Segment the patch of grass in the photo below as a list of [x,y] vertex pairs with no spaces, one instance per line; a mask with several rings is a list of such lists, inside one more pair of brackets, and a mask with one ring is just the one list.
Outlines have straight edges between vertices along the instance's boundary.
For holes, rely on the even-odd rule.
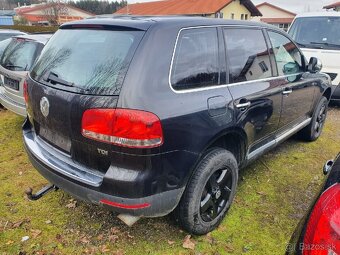
[[[181,248],[185,234],[167,217],[152,219],[143,219],[131,228],[126,227],[111,213],[100,207],[73,200],[70,196],[61,191],[47,195],[43,199],[33,202],[27,200],[24,196],[25,188],[31,186],[36,189],[47,183],[30,164],[23,148],[21,137],[21,125],[24,119],[6,111],[0,111],[0,254],[17,254],[21,251],[29,253],[78,254],[90,253],[95,254],[198,254],[283,254],[286,246],[297,224],[302,217],[323,180],[322,167],[325,161],[335,157],[340,150],[339,109],[332,109],[322,136],[317,142],[307,143],[291,139],[264,156],[241,172],[236,199],[226,218],[217,230],[206,236],[192,238],[196,244],[194,251]],[[23,236],[29,236],[29,241],[21,242]]]

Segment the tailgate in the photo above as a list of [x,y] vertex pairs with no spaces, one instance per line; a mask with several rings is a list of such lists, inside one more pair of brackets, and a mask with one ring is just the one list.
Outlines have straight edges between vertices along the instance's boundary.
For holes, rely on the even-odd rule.
[[117,104],[118,96],[103,96],[83,95],[64,91],[49,87],[35,82],[29,79],[28,83],[30,98],[34,99],[29,101],[29,107],[28,111],[37,136],[58,150],[70,157],[75,162],[90,168],[98,170],[105,173],[110,165],[109,159],[98,152],[98,148],[105,150],[110,151],[110,145],[88,139],[82,136],[81,131],[81,122],[83,113],[86,109],[93,108],[115,108]]

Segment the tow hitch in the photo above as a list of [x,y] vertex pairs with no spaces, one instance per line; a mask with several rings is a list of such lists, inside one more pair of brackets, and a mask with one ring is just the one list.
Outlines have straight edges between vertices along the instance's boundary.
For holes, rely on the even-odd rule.
[[59,188],[57,186],[53,185],[48,185],[44,187],[36,193],[34,194],[32,194],[33,191],[31,187],[30,187],[25,190],[25,194],[26,194],[28,199],[34,201],[39,199],[49,192],[53,190],[57,191]]

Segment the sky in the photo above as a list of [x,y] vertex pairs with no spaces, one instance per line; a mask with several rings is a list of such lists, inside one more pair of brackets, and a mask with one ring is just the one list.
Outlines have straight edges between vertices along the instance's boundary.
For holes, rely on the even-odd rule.
[[[312,11],[318,11],[322,10],[322,7],[328,4],[330,4],[338,1],[336,0],[252,0],[254,4],[257,4],[261,3],[265,1],[283,8],[293,12],[299,13],[303,12]],[[128,0],[128,3],[144,2],[148,2],[152,0]]]

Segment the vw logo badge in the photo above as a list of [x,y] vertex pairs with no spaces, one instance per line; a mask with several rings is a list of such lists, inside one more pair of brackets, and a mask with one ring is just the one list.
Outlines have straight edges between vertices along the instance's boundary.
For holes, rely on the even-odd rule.
[[46,117],[49,115],[49,110],[50,104],[49,106],[49,101],[46,97],[42,97],[40,101],[40,109],[43,116]]

